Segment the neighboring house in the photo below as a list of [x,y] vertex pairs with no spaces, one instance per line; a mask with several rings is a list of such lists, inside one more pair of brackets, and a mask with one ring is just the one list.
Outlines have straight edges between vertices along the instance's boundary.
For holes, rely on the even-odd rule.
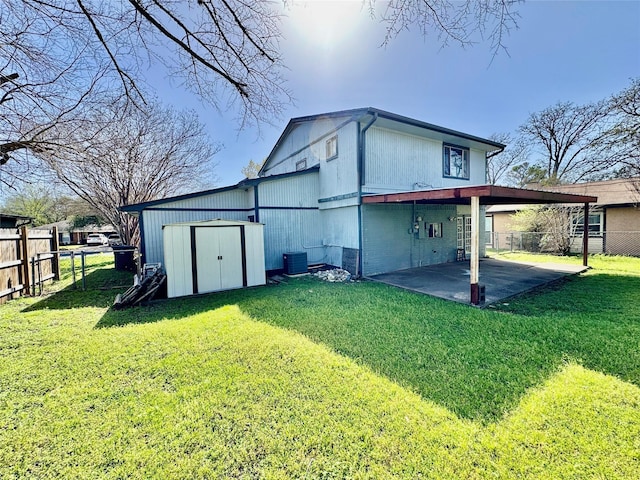
[[0,228],[18,228],[23,226],[28,225],[32,222],[32,218],[24,216],[4,213],[0,213]]
[[[580,195],[597,196],[598,200],[591,208],[589,214],[589,253],[601,253],[640,256],[640,178],[632,178],[574,184],[551,187],[537,185],[533,187],[553,192],[560,191]],[[487,210],[486,230],[494,235],[487,235],[487,244],[495,243],[496,238],[507,235],[514,231],[513,224],[513,214],[531,206],[524,204],[490,206]],[[580,251],[582,235],[578,227],[573,239],[572,251]],[[579,210],[572,213],[572,223],[581,227],[584,216]]]
[[69,220],[63,220],[61,221],[37,227],[40,229],[50,229],[56,226],[58,233],[58,240],[60,245],[67,245],[74,244],[78,245],[86,243],[87,236],[94,233],[101,233],[107,236],[114,233],[117,233],[113,226],[109,224],[101,225],[90,224],[82,227],[74,228]]
[[139,216],[141,231],[141,252],[144,262],[163,262],[163,225],[214,219],[252,221],[264,223],[265,266],[267,270],[283,269],[283,253],[306,252],[309,264],[323,263],[345,268],[356,274],[365,276],[408,268],[455,261],[461,251],[483,253],[472,244],[473,218],[484,228],[480,205],[518,201],[526,198],[535,202],[560,201],[589,202],[592,198],[526,191],[486,185],[486,153],[505,148],[499,143],[373,108],[364,108],[291,119],[265,161],[258,178],[244,180],[233,186],[121,207],[123,211]]

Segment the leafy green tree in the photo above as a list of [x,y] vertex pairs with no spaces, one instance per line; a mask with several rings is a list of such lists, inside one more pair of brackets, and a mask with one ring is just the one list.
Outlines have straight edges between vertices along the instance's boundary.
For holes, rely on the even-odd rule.
[[257,163],[252,160],[251,159],[246,166],[242,168],[241,173],[248,179],[257,178],[260,170],[265,163],[266,159],[264,159],[261,163]]
[[528,162],[524,162],[513,167],[507,175],[511,184],[513,184],[521,188],[533,183],[545,184],[547,181],[547,171],[542,167],[538,165],[533,165]]

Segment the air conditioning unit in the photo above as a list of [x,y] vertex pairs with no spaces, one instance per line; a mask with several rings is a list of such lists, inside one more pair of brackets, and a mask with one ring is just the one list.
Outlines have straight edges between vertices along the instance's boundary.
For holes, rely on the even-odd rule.
[[283,254],[284,273],[290,275],[300,274],[308,272],[307,253],[305,252],[290,252]]

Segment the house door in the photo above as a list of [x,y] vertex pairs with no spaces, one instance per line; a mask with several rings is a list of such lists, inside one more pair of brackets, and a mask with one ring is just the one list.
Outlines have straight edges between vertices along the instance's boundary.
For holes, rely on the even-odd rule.
[[469,256],[471,249],[471,216],[457,216],[457,249],[464,249]]
[[203,293],[239,287],[243,286],[242,250],[240,227],[203,227],[195,229],[195,278],[197,283],[194,287],[194,293]]

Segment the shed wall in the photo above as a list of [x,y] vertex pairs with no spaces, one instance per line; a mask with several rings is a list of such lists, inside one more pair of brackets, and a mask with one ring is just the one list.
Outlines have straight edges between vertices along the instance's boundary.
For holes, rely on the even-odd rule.
[[167,275],[170,279],[167,283],[167,294],[169,298],[193,294],[193,287],[191,257],[191,245],[190,230],[188,226],[166,228],[163,233],[164,243],[166,250],[163,260]]

